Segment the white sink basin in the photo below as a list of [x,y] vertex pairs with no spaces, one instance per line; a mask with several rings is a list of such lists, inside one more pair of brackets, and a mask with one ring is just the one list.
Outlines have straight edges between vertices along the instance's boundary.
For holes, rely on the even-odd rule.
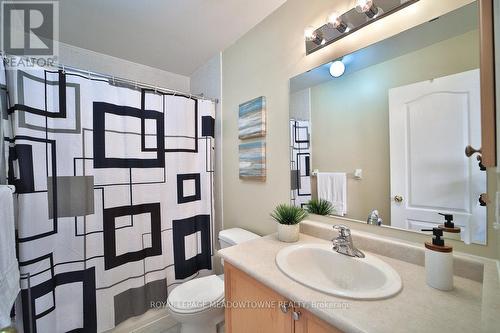
[[365,258],[353,258],[333,251],[331,244],[303,244],[286,247],[279,251],[276,257],[276,262],[281,271],[292,279],[315,290],[329,294],[353,299],[370,300],[387,298],[396,295],[402,288],[402,282],[398,273],[388,264],[372,255],[365,253]]

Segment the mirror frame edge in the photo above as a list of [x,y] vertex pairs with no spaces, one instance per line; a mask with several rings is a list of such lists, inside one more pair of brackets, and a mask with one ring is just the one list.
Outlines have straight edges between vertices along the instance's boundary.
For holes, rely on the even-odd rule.
[[483,164],[487,167],[496,167],[497,163],[496,148],[496,120],[495,75],[495,66],[494,33],[493,0],[479,0],[480,50],[480,71],[481,93],[481,109],[482,143],[481,152]]

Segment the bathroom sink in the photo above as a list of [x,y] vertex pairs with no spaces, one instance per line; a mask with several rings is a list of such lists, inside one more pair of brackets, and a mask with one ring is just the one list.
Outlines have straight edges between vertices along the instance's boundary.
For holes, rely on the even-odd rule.
[[303,244],[289,246],[279,251],[276,257],[276,263],[280,270],[292,279],[304,285],[324,293],[347,298],[365,300],[370,300],[388,298],[397,294],[402,288],[402,282],[400,276],[390,265],[370,254],[365,254],[365,258],[354,258],[333,251],[331,244]]

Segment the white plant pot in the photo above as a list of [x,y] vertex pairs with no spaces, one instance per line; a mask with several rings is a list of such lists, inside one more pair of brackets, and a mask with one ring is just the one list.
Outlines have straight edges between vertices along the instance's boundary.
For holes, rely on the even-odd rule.
[[299,238],[299,232],[300,228],[299,224],[291,225],[287,225],[279,224],[278,222],[278,239],[283,242],[297,242]]

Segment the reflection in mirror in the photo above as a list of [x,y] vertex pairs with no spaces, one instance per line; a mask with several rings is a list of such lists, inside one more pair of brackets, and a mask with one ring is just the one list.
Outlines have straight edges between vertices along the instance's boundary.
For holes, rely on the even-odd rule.
[[2,156],[0,159],[0,185],[7,184],[7,180],[5,176],[7,175],[6,162],[3,156],[7,156],[5,154],[5,147],[4,138],[6,134],[2,125],[2,121],[7,119],[7,89],[5,83],[5,71],[0,71],[0,156]]
[[[333,215],[370,223],[417,231],[445,224],[449,231],[457,231],[450,237],[481,244],[486,244],[486,209],[478,199],[486,190],[486,174],[480,160],[480,152],[469,157],[464,153],[467,146],[478,149],[481,145],[478,4],[473,3],[436,19],[339,59],[345,66],[345,74],[334,78],[330,73],[331,62],[291,79],[290,120],[291,196],[292,204],[306,207],[310,199],[326,199],[333,205]],[[469,148],[468,156],[475,152]]]

